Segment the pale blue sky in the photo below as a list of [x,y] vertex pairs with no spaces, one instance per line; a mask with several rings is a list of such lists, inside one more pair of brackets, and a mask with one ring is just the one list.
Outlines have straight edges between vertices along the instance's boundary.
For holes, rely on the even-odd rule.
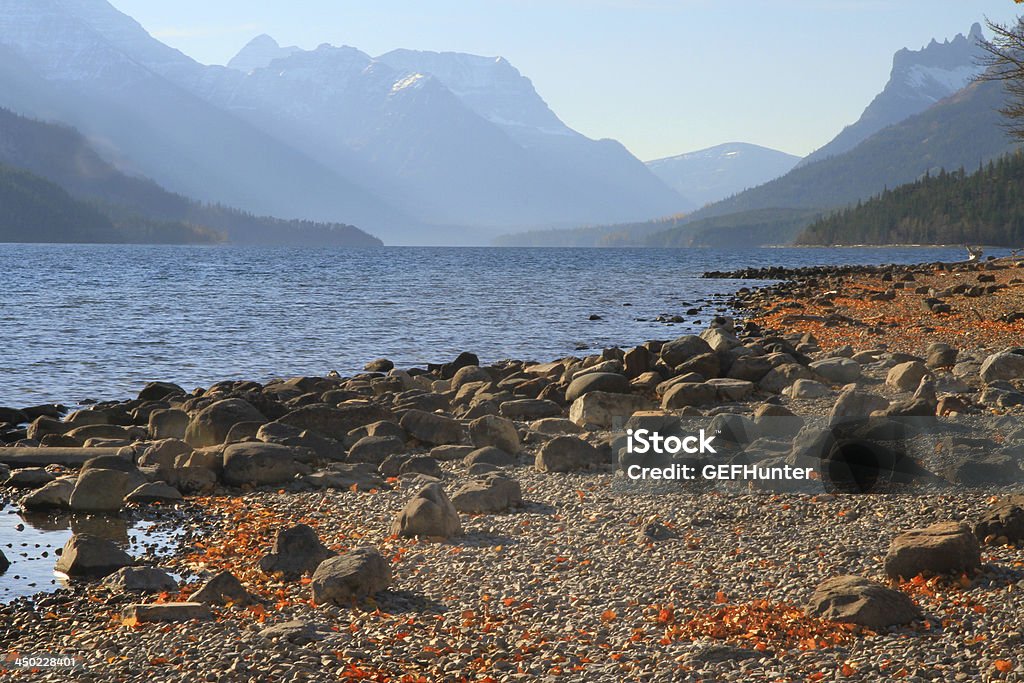
[[111,0],[158,38],[204,63],[223,64],[254,36],[267,32],[283,44],[311,48],[323,42],[352,45],[374,55],[399,47],[504,56],[533,81],[540,94],[567,124],[589,136],[617,138],[644,160],[686,152],[728,141],[747,141],[803,155],[829,141],[843,126],[854,121],[887,80],[893,52],[903,47],[920,48],[932,38],[950,38],[986,16],[1001,22],[1013,21],[1019,9],[1011,0],[677,0],[215,0],[174,0]]

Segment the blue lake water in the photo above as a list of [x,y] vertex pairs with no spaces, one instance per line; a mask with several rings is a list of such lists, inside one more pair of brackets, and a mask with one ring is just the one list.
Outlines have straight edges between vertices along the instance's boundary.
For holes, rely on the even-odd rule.
[[[463,350],[476,352],[484,362],[508,358],[549,360],[588,348],[635,344],[648,339],[670,339],[706,324],[721,304],[712,304],[695,316],[684,314],[696,302],[723,300],[746,282],[700,279],[702,272],[774,265],[791,266],[846,263],[899,263],[964,259],[963,249],[884,248],[844,249],[801,248],[664,250],[540,248],[429,248],[339,249],[0,244],[0,406],[131,398],[148,380],[173,380],[188,389],[226,379],[268,380],[272,377],[356,372],[370,359],[389,356],[401,367],[448,361]],[[660,314],[682,315],[688,323],[671,325],[652,321]]]

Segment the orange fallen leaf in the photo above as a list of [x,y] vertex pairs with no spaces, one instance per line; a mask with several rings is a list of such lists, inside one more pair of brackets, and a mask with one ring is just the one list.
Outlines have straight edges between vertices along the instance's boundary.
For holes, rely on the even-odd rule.
[[606,623],[614,621],[618,616],[614,610],[609,609],[602,612],[601,616],[601,620]]
[[1013,663],[1008,660],[999,659],[994,662],[994,666],[997,671],[1004,673],[1011,671],[1013,667]]

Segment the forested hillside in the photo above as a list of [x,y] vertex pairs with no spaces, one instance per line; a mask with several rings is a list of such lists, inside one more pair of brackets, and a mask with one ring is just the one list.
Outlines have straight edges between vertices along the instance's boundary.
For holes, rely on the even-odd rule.
[[885,191],[879,196],[815,222],[799,236],[796,243],[817,245],[838,244],[976,244],[1017,247],[1024,246],[1024,154],[1014,153],[989,163],[970,175],[963,170],[928,175],[916,182]]
[[0,164],[0,242],[23,242],[42,243],[55,242],[78,243],[211,243],[221,241],[222,235],[206,229],[178,222],[148,220],[137,216],[126,214],[120,219],[113,219],[96,206],[73,197],[56,184],[25,171]]

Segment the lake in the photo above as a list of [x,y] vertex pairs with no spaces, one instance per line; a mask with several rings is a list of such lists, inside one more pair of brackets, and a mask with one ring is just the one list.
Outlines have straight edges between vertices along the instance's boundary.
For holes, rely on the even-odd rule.
[[[367,361],[388,356],[400,367],[450,361],[462,350],[476,352],[484,363],[505,358],[546,360],[614,345],[633,345],[648,339],[670,339],[702,327],[724,306],[723,300],[747,281],[700,279],[703,271],[782,265],[901,263],[964,259],[961,248],[788,248],[728,249],[419,248],[331,249],[78,245],[0,245],[0,406],[22,407],[31,404],[129,398],[150,380],[174,381],[189,389],[225,379],[249,379],[358,372]],[[653,321],[660,315],[683,316],[685,323],[669,324]],[[687,315],[686,310],[703,305],[699,315]]]

